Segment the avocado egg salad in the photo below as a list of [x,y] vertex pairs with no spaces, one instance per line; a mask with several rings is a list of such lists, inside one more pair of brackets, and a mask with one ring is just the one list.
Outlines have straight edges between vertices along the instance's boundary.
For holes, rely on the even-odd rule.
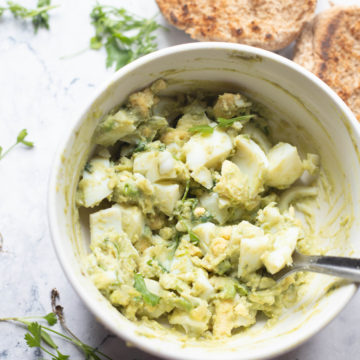
[[78,184],[76,202],[78,207],[91,208],[90,221],[91,252],[86,259],[87,272],[97,288],[124,316],[133,321],[154,322],[196,338],[209,338],[216,339],[228,337],[254,324],[259,313],[274,321],[284,308],[293,305],[297,300],[301,275],[291,275],[278,284],[270,277],[292,262],[292,254],[299,241],[305,237],[301,221],[296,218],[293,204],[301,198],[317,196],[316,188],[301,184],[300,177],[305,173],[316,176],[320,159],[314,154],[300,154],[295,146],[285,142],[274,142],[261,106],[239,93],[222,93],[216,96],[203,93],[182,93],[172,96],[160,95],[166,87],[165,80],[158,80],[145,90],[131,94],[124,105],[118,107],[102,118],[95,130],[93,138],[95,150],[85,166]]

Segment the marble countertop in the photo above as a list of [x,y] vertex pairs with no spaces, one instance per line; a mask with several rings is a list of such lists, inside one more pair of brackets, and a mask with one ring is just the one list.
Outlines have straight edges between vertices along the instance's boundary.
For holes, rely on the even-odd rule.
[[[114,71],[105,69],[105,53],[88,50],[68,59],[61,58],[87,48],[93,30],[88,16],[95,1],[85,0],[54,1],[62,6],[51,13],[50,31],[41,30],[34,36],[31,24],[4,16],[0,21],[0,143],[5,149],[14,142],[19,131],[24,128],[28,129],[29,139],[36,143],[32,150],[19,145],[0,162],[0,231],[3,237],[3,243],[0,255],[0,316],[25,316],[31,314],[44,314],[50,311],[50,290],[55,287],[59,290],[69,327],[86,343],[97,346],[114,359],[131,360],[150,360],[155,358],[136,349],[127,347],[124,342],[107,332],[87,310],[65,277],[54,252],[49,233],[47,218],[47,194],[48,178],[57,144],[64,130],[75,120],[74,116],[92,96],[96,87],[111,76]],[[284,360],[355,359],[360,353],[360,294],[358,293],[342,313],[327,327],[302,346],[278,359]],[[45,357],[37,350],[28,348],[24,342],[24,329],[9,323],[0,323],[0,360],[39,359]],[[149,16],[159,12],[154,0],[111,1],[140,15]],[[189,37],[172,28],[169,32],[159,32],[159,48],[191,41]],[[71,345],[62,342],[61,349],[73,359],[83,359],[81,353]],[[319,9],[329,7],[327,0],[319,0]],[[353,3],[357,1],[339,1],[337,3]],[[159,14],[159,22],[166,23]],[[36,4],[28,0],[21,3]]]

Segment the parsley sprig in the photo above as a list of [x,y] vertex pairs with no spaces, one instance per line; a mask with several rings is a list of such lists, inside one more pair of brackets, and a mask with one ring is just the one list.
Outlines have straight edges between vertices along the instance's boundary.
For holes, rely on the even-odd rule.
[[[63,308],[55,303],[59,295],[56,289],[53,289],[51,296],[52,299],[53,311],[44,316],[20,317],[14,317],[0,318],[0,321],[12,321],[24,325],[27,331],[24,338],[27,344],[30,348],[39,348],[45,353],[51,356],[51,360],[66,360],[70,358],[69,355],[66,355],[60,352],[59,347],[52,336],[53,334],[77,346],[84,354],[86,360],[101,360],[103,359],[112,360],[110,357],[96,349],[80,341],[66,326],[63,313]],[[58,319],[62,326],[70,336],[65,335],[60,332],[55,330],[49,326],[57,325]]]
[[33,9],[29,9],[19,4],[12,1],[7,1],[7,6],[0,7],[0,15],[1,17],[6,10],[10,11],[15,18],[27,19],[31,18],[35,33],[37,33],[39,28],[44,28],[49,29],[49,16],[48,11],[49,11],[59,6],[60,5],[51,5],[51,0],[38,0],[37,7]]
[[0,160],[1,160],[15,147],[20,143],[30,148],[34,147],[34,143],[30,141],[25,140],[28,134],[26,129],[22,129],[18,134],[16,142],[11,146],[4,152],[3,153],[3,149],[0,145]]
[[91,49],[98,50],[104,46],[106,50],[107,54],[106,66],[109,68],[115,65],[116,70],[136,59],[144,55],[157,50],[156,37],[153,32],[161,27],[153,18],[145,19],[131,14],[124,9],[111,6],[96,4],[93,9],[90,15],[95,29],[95,36],[91,37],[90,44]]

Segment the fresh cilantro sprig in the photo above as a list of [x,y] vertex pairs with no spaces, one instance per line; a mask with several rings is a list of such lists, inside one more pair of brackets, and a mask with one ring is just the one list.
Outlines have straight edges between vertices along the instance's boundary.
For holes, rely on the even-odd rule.
[[232,126],[235,122],[240,122],[244,124],[250,120],[252,118],[256,116],[254,115],[242,115],[244,116],[240,116],[229,119],[224,118],[220,117],[216,119],[217,121],[217,125],[213,127],[209,125],[200,125],[194,126],[188,129],[189,132],[194,133],[199,133],[203,135],[207,135],[212,134],[215,128],[217,127],[224,128]]
[[[58,346],[54,340],[50,333],[54,334],[70,342],[79,348],[84,354],[86,359],[101,360],[103,358],[111,360],[107,355],[88,345],[83,343],[76,338],[67,336],[36,321],[28,321],[37,319],[46,320],[47,324],[51,326],[57,323],[56,315],[54,313],[50,313],[42,317],[19,317],[1,318],[0,321],[14,321],[22,324],[26,327],[27,331],[24,337],[28,346],[32,348],[35,347],[39,348],[50,356],[52,360],[64,360],[69,359],[69,356],[61,353]],[[50,349],[46,348],[46,344]],[[56,352],[51,352],[53,350]]]
[[109,68],[115,65],[116,70],[136,59],[144,55],[157,50],[156,37],[153,32],[161,27],[153,18],[147,19],[141,18],[129,13],[124,9],[111,6],[96,4],[93,9],[90,15],[92,23],[95,28],[95,34],[90,41],[90,48],[96,50],[105,47],[107,54],[106,66]]
[[[74,335],[68,328],[65,322],[63,312],[63,308],[55,303],[60,294],[54,288],[51,294],[53,311],[45,316],[15,317],[0,318],[0,321],[11,321],[19,323],[25,327],[27,331],[24,338],[27,344],[30,348],[38,348],[51,357],[51,360],[66,360],[70,358],[69,355],[62,354],[59,349],[59,347],[52,336],[55,335],[77,346],[83,353],[88,360],[101,360],[103,359],[112,360],[110,357],[95,348],[85,344]],[[68,336],[50,327],[58,323],[58,317],[62,328],[70,335]]]
[[[51,356],[53,360],[64,360],[69,359],[69,355],[65,355],[61,353],[58,349],[58,347],[47,333],[43,331],[43,327],[36,322],[29,323],[27,326],[28,333],[25,334],[25,338],[27,345],[31,348],[35,347],[39,348],[46,353]],[[56,354],[52,353],[45,348],[42,344],[42,340],[48,345],[56,351]]]
[[160,297],[152,293],[147,289],[143,276],[140,274],[134,274],[134,287],[141,295],[144,302],[152,306],[156,306],[159,302],[160,301]]
[[[49,333],[50,332],[58,333],[57,332],[35,321],[28,321],[33,319],[45,320],[51,326],[57,323],[57,319],[55,313],[50,313],[42,317],[30,317],[16,318],[18,317],[4,318],[0,319],[0,321],[13,321],[18,322],[22,324],[26,327],[27,331],[24,338],[25,338],[27,345],[31,348],[35,347],[39,348],[44,352],[51,356],[51,359],[56,360],[64,360],[69,359],[69,356],[63,354],[58,350],[58,346],[53,339]],[[45,343],[51,349],[49,350],[45,347]],[[55,354],[50,351],[55,350]],[[61,336],[66,337],[59,333]]]
[[28,134],[26,129],[22,129],[18,134],[16,142],[11,146],[4,152],[3,153],[3,149],[0,145],[0,160],[1,160],[15,147],[20,143],[30,148],[34,147],[34,143],[25,139],[26,138]]
[[7,1],[7,6],[4,7],[0,7],[0,17],[7,10],[11,12],[15,18],[27,19],[31,18],[35,33],[37,33],[39,28],[44,28],[49,29],[49,16],[48,12],[53,9],[60,5],[51,5],[51,0],[38,0],[37,7],[33,9],[29,9],[15,2],[11,1]]

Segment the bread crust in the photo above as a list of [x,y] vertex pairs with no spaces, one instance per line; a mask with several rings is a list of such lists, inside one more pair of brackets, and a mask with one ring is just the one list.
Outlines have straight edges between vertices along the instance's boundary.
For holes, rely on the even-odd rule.
[[156,0],[161,11],[167,20],[173,25],[189,34],[194,39],[205,41],[221,41],[241,43],[259,47],[269,50],[276,50],[286,47],[298,36],[304,23],[310,19],[315,10],[317,0],[197,0]]
[[319,14],[310,22],[305,25],[302,33],[296,44],[293,60],[314,73],[336,91],[340,97],[344,100],[354,113],[360,122],[360,6],[335,6]]

